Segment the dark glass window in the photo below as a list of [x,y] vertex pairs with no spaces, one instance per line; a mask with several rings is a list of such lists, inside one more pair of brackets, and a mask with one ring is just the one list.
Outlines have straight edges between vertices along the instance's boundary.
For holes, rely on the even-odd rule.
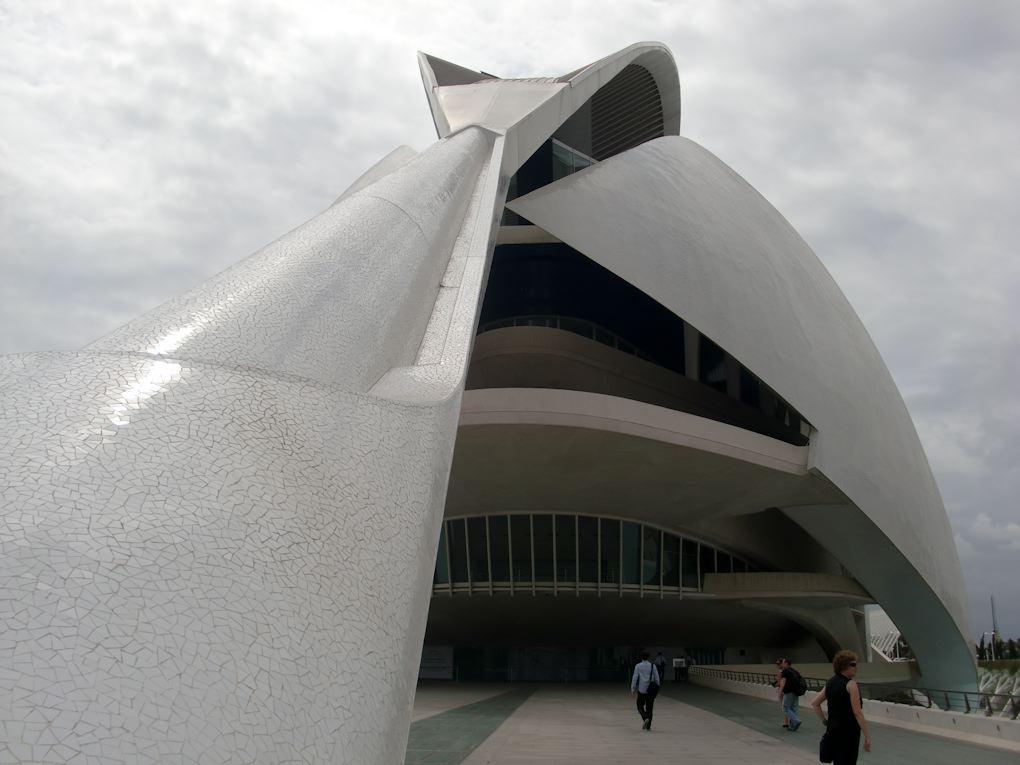
[[716,572],[715,557],[715,549],[706,545],[700,545],[700,555],[699,559],[700,565],[700,576],[701,574],[700,587],[704,587],[705,578],[707,574],[712,574]]
[[[504,207],[501,225],[508,226],[522,225],[522,220],[519,215]],[[517,188],[517,177],[515,173],[509,181],[508,191],[506,201],[511,201],[518,197]]]
[[742,573],[747,571],[747,562],[742,559],[734,558],[734,572],[738,572]]
[[449,582],[449,570],[447,556],[446,524],[442,523],[437,554],[434,582],[438,584],[445,584]]
[[717,553],[717,573],[732,573],[732,559],[730,555],[721,551]]
[[684,539],[682,543],[682,586],[686,588],[699,588],[698,575],[698,543],[693,541]]
[[508,582],[510,569],[509,554],[509,532],[507,516],[498,515],[489,517],[490,553],[491,557],[492,579],[496,582]]
[[532,515],[534,542],[534,559],[535,578],[536,582],[553,582],[553,515]]
[[560,317],[558,320],[558,328],[567,331],[595,340],[595,335],[597,328],[589,322],[584,321],[567,317]]
[[781,399],[777,398],[773,415],[775,419],[782,423],[786,424],[789,412],[789,406]]
[[557,582],[574,582],[576,578],[576,544],[575,517],[568,515],[556,515],[556,550]]
[[630,522],[623,522],[623,584],[636,584],[640,583],[641,567],[641,524]]
[[511,515],[510,519],[512,551],[513,555],[513,582],[518,583],[528,583],[532,582],[530,517],[526,515]]
[[658,586],[660,574],[660,530],[644,527],[643,563],[642,568],[644,584]]
[[620,521],[600,518],[601,548],[601,583],[618,584],[620,580]]
[[573,172],[573,163],[572,152],[564,146],[556,142],[552,142],[552,178],[554,181],[567,176]]
[[598,540],[597,519],[589,516],[579,516],[578,523],[579,577],[581,582],[593,583],[598,581]]
[[472,582],[489,582],[488,561],[488,540],[485,517],[474,517],[468,519],[469,561],[471,577]]
[[680,540],[677,536],[670,534],[665,534],[663,544],[662,564],[663,574],[663,585],[670,587],[680,587]]
[[511,201],[515,199],[519,196],[518,191],[518,185],[517,176],[515,173],[510,179],[508,186],[507,201]]
[[456,519],[448,522],[448,535],[453,582],[468,582],[468,562],[466,544],[465,519]]
[[699,378],[701,382],[725,393],[727,389],[727,377],[725,351],[716,344],[702,334],[699,345]]
[[[627,352],[641,351],[654,363],[674,371],[683,371],[683,320],[627,282],[564,244],[540,244],[500,245],[495,250],[479,322],[480,327],[488,328],[494,323],[514,317],[544,316],[558,318],[562,325],[565,319],[570,329],[615,347],[620,338]],[[583,330],[576,320],[588,324]]]
[[741,365],[740,370],[740,401],[752,407],[758,408],[760,404],[760,391],[758,378],[745,367]]

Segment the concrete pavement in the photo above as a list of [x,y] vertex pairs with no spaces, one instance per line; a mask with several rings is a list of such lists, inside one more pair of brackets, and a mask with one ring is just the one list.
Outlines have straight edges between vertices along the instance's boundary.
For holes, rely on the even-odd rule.
[[[423,700],[432,714],[412,724],[407,763],[443,763],[447,765],[560,765],[575,763],[590,765],[662,765],[666,763],[768,763],[774,765],[817,763],[817,745],[822,728],[806,708],[803,727],[796,734],[782,730],[779,704],[692,685],[666,685],[656,702],[652,731],[642,732],[633,700],[625,686],[602,684],[543,684],[532,686],[492,686],[498,693],[464,705],[463,700],[485,693],[485,685],[472,688],[451,684],[424,686]],[[885,726],[873,727],[874,752],[860,757],[863,765],[1017,765],[1015,754]]]

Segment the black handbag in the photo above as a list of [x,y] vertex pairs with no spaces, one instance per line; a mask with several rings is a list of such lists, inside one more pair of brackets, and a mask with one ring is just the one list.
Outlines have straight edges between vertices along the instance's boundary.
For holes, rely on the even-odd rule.
[[[656,697],[660,689],[660,684],[654,682],[653,675],[650,673],[649,683],[647,691],[647,696],[653,699]],[[657,672],[653,663],[652,668]],[[661,682],[661,676],[660,679]]]
[[819,761],[822,763],[832,763],[834,759],[835,749],[833,740],[828,731],[824,731],[819,743]]

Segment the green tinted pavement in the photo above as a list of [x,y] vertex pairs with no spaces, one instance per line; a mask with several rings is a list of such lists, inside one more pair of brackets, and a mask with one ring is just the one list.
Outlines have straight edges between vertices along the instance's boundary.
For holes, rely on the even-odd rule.
[[[405,765],[416,765],[427,763],[434,765],[457,765],[492,734],[533,692],[530,688],[518,687],[493,697],[444,711],[413,723],[410,728]],[[451,694],[456,691],[456,686],[451,686]]]

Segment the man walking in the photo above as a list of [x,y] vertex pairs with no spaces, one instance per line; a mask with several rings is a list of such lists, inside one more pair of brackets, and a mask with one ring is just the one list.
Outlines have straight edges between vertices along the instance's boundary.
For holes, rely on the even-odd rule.
[[801,686],[802,681],[799,673],[792,668],[792,662],[787,658],[783,658],[781,664],[779,683],[779,694],[782,701],[782,708],[785,716],[788,721],[788,731],[795,732],[802,724],[798,714],[799,697],[802,693]]
[[635,666],[631,686],[631,692],[637,696],[637,709],[643,721],[642,728],[647,731],[651,726],[655,695],[658,691],[661,679],[656,668],[649,660],[649,654],[646,650],[641,653],[641,660]]
[[653,662],[657,670],[660,680],[660,684],[664,684],[665,675],[665,671],[667,663],[666,659],[661,651],[659,651],[656,656]]

